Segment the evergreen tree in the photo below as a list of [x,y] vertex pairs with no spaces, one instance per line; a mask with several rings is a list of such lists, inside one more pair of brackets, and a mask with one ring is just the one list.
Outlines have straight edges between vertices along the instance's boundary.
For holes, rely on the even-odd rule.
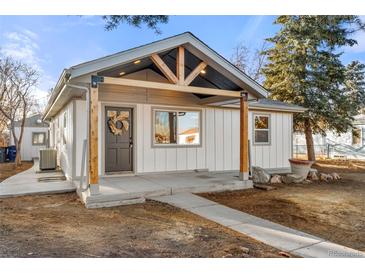
[[358,62],[353,62],[346,67],[341,62],[340,58],[342,54],[341,47],[354,45],[358,43],[350,36],[360,30],[364,30],[365,26],[357,16],[279,16],[274,23],[281,25],[281,30],[273,37],[266,40],[274,46],[263,52],[269,60],[263,70],[266,79],[264,85],[270,92],[271,98],[299,105],[309,109],[304,113],[294,115],[295,129],[304,131],[306,137],[308,160],[315,160],[313,140],[312,133],[319,133],[324,134],[326,130],[334,130],[339,133],[344,132],[352,127],[353,115],[357,113],[363,104],[365,96],[364,83],[364,66]]
[[118,27],[121,23],[125,23],[132,26],[137,27],[141,27],[142,24],[144,24],[149,28],[154,30],[157,34],[161,33],[160,29],[158,28],[158,24],[165,24],[168,22],[169,16],[165,15],[107,15],[102,17],[106,23],[105,26],[106,30],[110,31]]

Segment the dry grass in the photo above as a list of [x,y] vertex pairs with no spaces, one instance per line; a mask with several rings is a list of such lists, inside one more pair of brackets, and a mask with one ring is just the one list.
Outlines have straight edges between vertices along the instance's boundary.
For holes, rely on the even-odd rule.
[[[58,195],[38,196],[27,196],[0,200],[0,257],[280,257],[280,251],[231,230],[187,212],[164,204],[149,201],[143,204],[96,209],[86,209],[80,202],[75,194],[62,194]],[[250,248],[249,255],[242,251],[241,247]]]
[[7,178],[12,176],[18,173],[26,170],[32,167],[33,166],[33,162],[29,161],[23,161],[21,166],[17,167],[16,168],[14,163],[0,163],[0,183]]
[[319,171],[328,173],[335,172],[339,173],[342,177],[340,181],[320,182],[316,182],[308,184],[286,184],[278,185],[276,190],[266,191],[254,189],[246,191],[203,194],[204,197],[248,213],[315,235],[346,246],[365,251],[365,162],[357,161],[324,160],[326,161],[318,161],[315,166]]

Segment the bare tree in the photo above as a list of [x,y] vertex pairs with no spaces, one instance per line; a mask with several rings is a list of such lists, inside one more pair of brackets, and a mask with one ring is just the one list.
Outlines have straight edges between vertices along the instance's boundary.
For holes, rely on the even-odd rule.
[[8,125],[8,121],[6,117],[0,112],[0,147],[4,147],[7,146],[9,139]]
[[[16,166],[21,165],[21,157],[20,153],[24,129],[25,118],[35,103],[35,101],[31,93],[38,83],[38,78],[39,76],[38,71],[19,61],[16,61],[10,57],[0,57],[0,112],[8,121],[10,129],[17,151],[15,162]],[[20,120],[20,131],[18,135],[16,132],[14,126],[16,120]]]
[[266,56],[262,53],[267,47],[267,43],[268,42],[264,41],[259,49],[255,49],[253,54],[247,46],[242,42],[239,43],[234,47],[232,56],[231,56],[230,60],[235,66],[255,80],[260,83],[262,83],[264,79],[262,72],[261,73],[262,68],[266,62]]
[[230,59],[231,63],[233,63],[236,67],[240,69],[241,71],[246,72],[249,65],[250,50],[248,48],[243,42],[239,42],[233,49],[233,53]]

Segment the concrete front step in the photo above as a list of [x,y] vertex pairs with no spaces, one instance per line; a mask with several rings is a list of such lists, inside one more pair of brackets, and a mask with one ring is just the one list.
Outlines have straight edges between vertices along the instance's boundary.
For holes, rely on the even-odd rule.
[[121,189],[111,191],[105,186],[101,185],[100,190],[98,194],[91,194],[89,190],[84,192],[76,191],[87,208],[94,208],[109,207],[142,203],[144,202],[146,198],[150,198],[176,194],[181,193],[193,193],[216,192],[240,190],[251,188],[253,187],[252,181],[235,181],[237,182],[224,184],[224,183],[217,184],[190,186],[172,187],[162,186],[158,187],[152,186],[150,190],[147,189],[142,191],[124,191]]

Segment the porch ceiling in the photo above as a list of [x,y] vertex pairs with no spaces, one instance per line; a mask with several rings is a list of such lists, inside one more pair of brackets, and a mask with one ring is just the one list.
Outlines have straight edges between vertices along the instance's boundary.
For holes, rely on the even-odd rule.
[[[192,81],[191,86],[218,89],[237,91],[239,91],[243,89],[217,71],[208,65],[205,69],[205,74],[200,74]],[[149,57],[139,59],[139,63],[132,62],[121,65],[99,72],[97,75],[109,77],[120,77],[146,69],[150,69],[164,77],[163,73],[160,70],[152,61]],[[176,64],[177,48],[160,53],[159,55],[172,72],[176,75]],[[185,77],[187,77],[202,61],[187,50],[185,50]],[[200,98],[210,97],[210,95],[198,94],[193,94]]]

